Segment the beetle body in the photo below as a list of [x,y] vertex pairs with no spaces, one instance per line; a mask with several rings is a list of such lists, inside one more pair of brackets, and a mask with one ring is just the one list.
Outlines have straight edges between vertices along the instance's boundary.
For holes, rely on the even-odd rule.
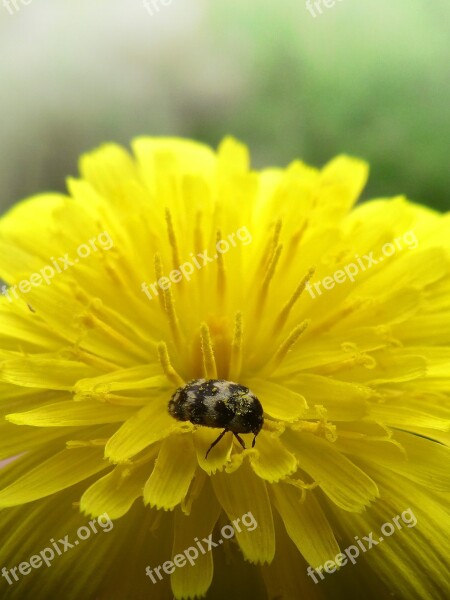
[[232,432],[245,450],[245,444],[238,434],[243,433],[254,433],[252,448],[255,444],[256,437],[260,431],[264,422],[262,405],[256,396],[247,388],[237,383],[224,380],[198,379],[191,381],[176,391],[169,402],[169,413],[176,419],[180,421],[189,421],[194,424],[215,428],[223,428],[224,430],[206,452],[206,457],[213,446],[217,444],[227,431]]

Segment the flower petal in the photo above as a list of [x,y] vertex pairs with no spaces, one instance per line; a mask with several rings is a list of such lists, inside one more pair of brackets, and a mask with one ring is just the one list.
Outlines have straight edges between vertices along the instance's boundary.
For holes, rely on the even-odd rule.
[[173,435],[163,441],[151,475],[144,486],[143,494],[145,503],[158,509],[171,510],[183,501],[186,496],[197,467],[197,461],[192,436],[187,435]]
[[96,370],[89,366],[80,362],[64,360],[55,358],[41,357],[37,355],[32,355],[22,359],[18,358],[2,362],[0,366],[0,380],[14,384],[27,387],[51,389],[58,390],[71,390],[74,384],[79,378],[92,377],[98,374]]
[[43,406],[23,413],[12,413],[5,416],[6,420],[17,425],[26,425],[44,427],[78,426],[120,422],[125,420],[131,416],[134,412],[133,407],[106,405],[108,404],[98,402],[82,401],[78,402],[71,400]]
[[20,346],[26,353],[58,351],[63,341],[62,337],[47,326],[43,319],[30,311],[29,307],[24,304],[7,302],[5,296],[0,296],[0,320],[2,324],[2,348],[9,350],[16,350]]
[[327,216],[330,222],[346,214],[358,198],[367,181],[369,170],[367,163],[361,160],[344,155],[340,155],[330,161],[320,172],[319,189],[320,206],[323,212],[323,217]]
[[233,444],[233,435],[231,432],[226,434],[222,440],[209,452],[207,460],[205,457],[207,452],[211,445],[217,438],[219,434],[217,430],[204,427],[200,427],[193,432],[193,436],[197,455],[198,464],[204,471],[210,475],[218,470],[222,470],[229,460]]
[[188,423],[179,423],[172,418],[167,411],[166,404],[153,400],[146,406],[137,412],[124,423],[108,441],[105,448],[105,456],[114,462],[119,463],[124,462],[148,446],[157,441],[164,439],[172,433],[178,431],[190,431],[194,427]]
[[[300,373],[296,378],[292,380],[295,385],[295,389],[301,390],[305,397],[310,409],[317,405],[322,406],[327,410],[327,419],[334,421],[349,420],[360,418],[368,412],[368,406],[367,399],[374,393],[368,387],[314,374]],[[306,416],[303,418],[310,418]]]
[[[189,550],[191,557],[196,550],[198,554],[194,565],[188,563],[184,566],[176,569],[171,576],[172,588],[175,598],[193,598],[205,595],[211,583],[213,575],[213,556],[211,551],[207,551],[208,546],[201,541],[212,533],[221,511],[221,507],[211,489],[211,485],[207,483],[200,496],[193,504],[189,517],[185,516],[180,508],[175,510],[174,519],[174,541],[172,558]],[[200,547],[196,544],[195,540],[199,541]]]
[[38,428],[23,425],[19,428],[11,423],[0,421],[0,459],[6,459],[17,454],[31,450],[35,450],[42,446],[48,446],[54,441],[62,438],[67,439],[68,434],[72,436],[75,432],[79,432],[79,428],[70,429],[60,428],[56,428],[49,430],[45,428]]
[[244,461],[240,467],[232,473],[217,472],[211,479],[215,493],[221,505],[227,514],[230,521],[240,518],[250,511],[256,521],[257,525],[254,530],[248,530],[236,531],[236,539],[246,559],[253,563],[259,563],[270,562],[273,558],[275,551],[275,537],[271,507],[265,482],[255,475]]
[[303,502],[300,501],[300,492],[291,485],[284,483],[272,485],[270,489],[273,493],[275,505],[282,519],[288,534],[308,563],[315,568],[334,558],[340,552],[339,547],[330,524],[312,490],[306,493]]
[[192,141],[175,138],[158,138],[140,137],[133,140],[132,147],[141,171],[141,176],[145,181],[150,190],[154,190],[155,182],[171,175],[198,174],[205,176],[212,173],[215,168],[217,160],[215,154],[208,146]]
[[299,467],[313,477],[328,497],[341,508],[348,511],[361,512],[379,495],[377,485],[365,473],[342,454],[334,448],[333,444],[310,434],[293,432],[288,431],[283,438],[291,450],[296,453],[299,461]]
[[448,399],[444,394],[436,393],[428,393],[421,397],[419,392],[415,397],[413,393],[408,392],[402,397],[393,399],[389,398],[377,403],[372,404],[370,410],[371,417],[388,425],[410,431],[416,427],[420,427],[434,429],[442,431],[450,431],[450,403]]
[[288,388],[277,383],[260,379],[250,379],[245,383],[259,399],[263,406],[265,412],[273,418],[288,421],[295,421],[303,415],[308,407],[305,398],[296,392]]
[[109,463],[102,458],[102,448],[88,447],[64,450],[53,456],[24,475],[7,487],[0,491],[0,507],[14,506],[45,497],[67,488],[109,467]]
[[257,439],[257,444],[255,448],[248,450],[249,457],[249,461],[256,475],[270,482],[276,482],[292,474],[297,470],[298,462],[295,456],[290,452],[287,449],[277,436],[271,433],[265,431],[261,431]]
[[274,510],[274,517],[276,528],[276,553],[273,561],[268,565],[262,565],[261,570],[267,590],[268,597],[275,599],[289,599],[306,598],[309,600],[323,600],[324,596],[323,591],[308,578],[307,573],[307,563],[298,553],[297,548],[287,534],[280,516]]
[[[450,593],[450,583],[448,577],[448,555],[450,550],[448,540],[448,496],[431,493],[426,489],[394,473],[368,465],[368,472],[380,482],[380,500],[376,502],[362,515],[351,513],[340,513],[336,516],[340,521],[347,540],[352,544],[356,535],[363,536],[373,532],[375,540],[379,542],[375,550],[364,555],[369,565],[390,588],[398,590],[399,597],[406,600],[415,600],[419,598],[447,598]],[[384,529],[387,533],[380,532],[384,524],[390,524],[394,528]]]
[[147,463],[138,468],[123,465],[119,465],[109,473],[95,482],[85,491],[80,500],[80,510],[86,514],[93,517],[97,517],[105,512],[108,513],[110,519],[118,519],[128,512],[135,501],[142,496],[142,489],[148,476],[149,467]]
[[[357,461],[360,457],[392,471],[426,488],[444,492],[450,492],[450,448],[443,445],[407,432],[396,431],[391,442],[366,439],[339,439],[337,444],[340,450],[351,454]],[[406,452],[402,453],[396,448],[392,442],[397,442]]]

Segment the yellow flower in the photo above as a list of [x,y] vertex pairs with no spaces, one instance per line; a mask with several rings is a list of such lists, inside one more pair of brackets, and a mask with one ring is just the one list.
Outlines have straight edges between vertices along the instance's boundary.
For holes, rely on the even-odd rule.
[[[69,196],[44,194],[19,204],[0,221],[1,276],[7,284],[0,302],[0,459],[19,456],[0,470],[1,585],[6,598],[127,600],[206,597],[214,599],[374,598],[431,599],[448,597],[448,516],[450,417],[450,219],[399,197],[354,206],[367,177],[366,164],[342,155],[318,170],[296,161],[285,169],[250,170],[246,148],[229,138],[215,151],[185,140],[141,138],[133,142],[133,157],[116,145],[105,146],[81,159],[81,178],[68,180]],[[177,420],[168,413],[168,403],[178,387],[202,378],[235,382],[252,390],[264,408],[264,425],[252,449],[253,433],[242,433],[245,451],[230,431],[204,456],[222,430]],[[42,566],[16,567],[67,536],[73,544]],[[84,539],[78,531],[100,516],[114,524]],[[184,552],[189,548],[199,549],[191,567]],[[217,545],[203,552],[198,545],[209,538]]]

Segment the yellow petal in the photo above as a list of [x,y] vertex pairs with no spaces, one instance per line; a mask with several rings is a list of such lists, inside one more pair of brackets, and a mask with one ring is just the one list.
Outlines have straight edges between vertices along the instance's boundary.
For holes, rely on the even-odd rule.
[[[46,227],[36,227],[36,223],[52,223],[54,211],[59,208],[67,205],[70,201],[68,197],[61,194],[40,194],[23,201],[14,206],[0,219],[0,255],[9,257],[7,261],[2,261],[0,268],[0,274],[3,279],[8,282],[20,281],[22,273],[26,277],[43,266],[41,262],[48,265],[48,260],[55,252],[55,244],[58,244],[58,236],[48,236]],[[32,230],[34,235],[29,235]],[[64,246],[63,252],[67,252]]]
[[257,379],[250,379],[245,383],[259,399],[263,407],[265,412],[273,418],[288,421],[294,421],[301,417],[307,408],[307,404],[305,398],[298,393],[280,384],[275,382]]
[[72,400],[50,404],[22,413],[14,413],[8,414],[5,418],[12,423],[19,425],[26,425],[42,427],[77,426],[120,422],[125,420],[133,414],[133,408],[121,406],[115,406],[104,404],[98,402],[82,401],[76,402]]
[[430,314],[421,314],[393,327],[392,335],[410,345],[418,345],[422,343],[430,343],[432,340],[433,345],[445,345],[449,343],[450,339],[450,312],[439,312]]
[[[300,371],[307,371],[314,369],[318,375],[324,370],[328,376],[328,370],[335,365],[348,363],[351,358],[359,353],[366,353],[387,347],[386,341],[375,328],[366,327],[348,331],[342,334],[334,334],[324,333],[305,340],[304,344],[297,344],[287,356],[276,373],[277,378],[289,378],[296,377]],[[309,333],[314,332],[313,324]]]
[[403,287],[406,285],[417,287],[420,289],[441,279],[448,271],[448,260],[444,248],[437,247],[421,249],[420,247],[411,252],[400,254],[395,259],[390,262],[386,262],[382,269],[375,270],[372,276],[364,281],[361,285],[359,292],[365,295],[376,295],[378,289],[382,288],[395,290]]
[[128,512],[136,499],[143,496],[143,487],[148,476],[149,467],[148,462],[138,468],[120,465],[105,476],[99,479],[88,488],[83,494],[80,500],[80,510],[86,514],[93,516],[98,516],[106,512],[111,519],[118,519]]
[[156,182],[155,171],[160,178],[171,174],[200,174],[204,176],[212,172],[216,164],[216,156],[209,147],[198,143],[176,138],[153,138],[141,137],[133,140],[132,147],[139,166],[142,170],[141,175],[152,191]]
[[403,397],[392,399],[387,399],[382,402],[372,404],[370,410],[371,417],[388,425],[408,430],[414,427],[418,427],[434,429],[444,431],[450,431],[450,406],[447,398],[444,394],[434,393],[429,393],[424,397],[414,396],[412,391]]
[[114,462],[120,463],[125,461],[138,453],[146,447],[155,442],[163,439],[172,433],[178,431],[191,431],[193,426],[189,423],[181,423],[175,420],[169,415],[166,404],[159,401],[152,400],[149,404],[140,410],[128,419],[108,441],[105,448],[105,456]]
[[365,553],[364,557],[370,566],[390,588],[398,590],[399,597],[406,600],[415,600],[419,598],[447,598],[450,593],[450,585],[448,577],[448,557],[450,550],[448,538],[448,494],[440,496],[388,470],[370,466],[369,474],[380,481],[380,500],[376,502],[362,515],[350,513],[339,513],[339,518],[349,543],[354,543],[355,534],[361,538],[371,532],[378,545]]
[[338,218],[346,214],[356,201],[366,183],[369,170],[366,162],[345,155],[341,155],[331,160],[322,170],[320,174],[319,193],[320,203],[320,207],[324,216],[330,220]]
[[255,448],[248,450],[249,458],[250,463],[255,473],[260,477],[270,482],[275,482],[288,476],[295,472],[297,468],[298,462],[296,458],[292,453],[288,451],[279,438],[270,433],[265,431],[261,431],[257,438],[257,443]]
[[307,563],[299,553],[297,548],[286,533],[285,527],[279,515],[274,510],[274,518],[276,526],[276,553],[273,561],[268,565],[262,565],[261,570],[269,598],[290,599],[304,598],[308,600],[323,600],[324,596],[323,590],[313,583],[307,574]]
[[381,450],[382,442],[362,440],[345,440],[346,450],[357,456],[362,457],[385,467],[427,489],[445,492],[450,492],[450,448],[443,445],[407,432],[395,431],[393,438],[405,451],[406,455],[386,453]]
[[197,467],[196,455],[191,434],[184,435],[173,435],[163,441],[152,473],[145,485],[143,493],[145,503],[158,509],[171,510],[177,505],[181,503],[186,496]]
[[54,358],[42,357],[32,355],[22,359],[15,359],[4,361],[0,367],[0,380],[22,386],[29,387],[62,390],[71,390],[75,382],[80,378],[91,377],[97,374],[97,371],[91,367],[83,363]]
[[274,497],[275,505],[282,519],[288,534],[308,563],[315,568],[334,558],[340,551],[331,526],[313,492],[306,492],[304,502],[300,502],[300,492],[291,485],[281,483],[270,486]]
[[16,481],[4,489],[0,491],[0,506],[5,507],[17,505],[45,497],[67,488],[107,468],[110,464],[102,458],[102,448],[85,447],[74,449],[64,450],[50,458],[21,477]]
[[54,441],[62,438],[66,439],[68,435],[72,435],[80,430],[78,428],[74,429],[56,428],[50,430],[27,426],[23,426],[19,428],[17,426],[7,422],[0,422],[0,459],[6,459],[10,457],[26,451],[33,450],[42,446],[46,446]]
[[119,370],[86,379],[79,380],[74,387],[75,392],[81,394],[94,393],[98,391],[106,391],[110,392],[152,388],[160,386],[167,387],[167,380],[163,379],[161,375],[161,368],[159,363],[152,363]]
[[209,452],[207,460],[205,457],[207,452],[211,445],[217,438],[220,433],[218,429],[212,428],[200,427],[193,432],[193,437],[197,455],[198,464],[204,471],[210,475],[218,470],[222,470],[229,460],[233,444],[233,434],[230,432],[225,434],[221,441]]
[[[180,509],[176,509],[174,517],[174,540],[172,558],[186,551],[194,563],[193,565],[186,559],[185,565],[177,568],[171,576],[172,590],[176,599],[200,597],[206,593],[211,583],[213,575],[213,551],[208,551],[208,545],[202,540],[209,537],[212,532],[221,512],[220,506],[212,491],[211,487],[208,482],[198,499],[194,502],[190,515],[186,517]],[[194,558],[197,552],[198,557]]]
[[358,419],[368,412],[368,403],[365,401],[374,393],[368,387],[313,374],[300,373],[296,378],[292,380],[296,390],[300,391],[305,397],[308,404],[311,408],[317,405],[323,406],[327,411],[327,419],[335,421]]
[[255,475],[245,461],[239,468],[231,474],[219,472],[212,476],[211,479],[216,496],[231,522],[250,512],[258,525],[252,530],[244,529],[240,532],[236,531],[236,539],[246,559],[253,563],[259,563],[270,562],[273,558],[275,551],[275,537],[271,507],[265,482]]
[[51,330],[39,316],[31,312],[28,306],[24,303],[12,302],[8,302],[2,297],[0,303],[0,318],[2,325],[2,348],[9,350],[17,350],[20,346],[26,353],[37,352],[45,352],[56,351],[60,348],[62,341],[61,336]]
[[218,169],[224,174],[244,174],[249,170],[250,164],[250,159],[247,146],[232,137],[226,137],[220,142],[218,149]]
[[283,437],[289,447],[297,456],[300,468],[307,472],[319,485],[327,496],[341,508],[349,511],[360,512],[378,496],[378,486],[365,473],[342,454],[334,448],[333,444],[310,434],[293,432],[287,432]]
[[121,186],[129,180],[137,177],[137,169],[129,153],[118,144],[105,144],[98,149],[83,155],[79,162],[79,166],[80,172],[83,178],[93,184],[98,191],[109,198],[121,198]]

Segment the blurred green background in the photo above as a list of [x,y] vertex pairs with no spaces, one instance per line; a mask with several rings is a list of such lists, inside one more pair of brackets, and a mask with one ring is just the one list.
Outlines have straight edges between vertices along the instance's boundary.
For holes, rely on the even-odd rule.
[[342,151],[365,158],[371,165],[371,176],[364,198],[404,193],[414,200],[443,210],[450,209],[447,193],[450,83],[450,48],[449,39],[450,3],[446,0],[337,0],[335,5],[312,17],[303,0],[266,1],[262,0],[186,0],[142,0],[88,1],[34,0],[27,6],[17,0],[18,11],[0,7],[0,211],[26,196],[45,190],[64,190],[66,175],[76,174],[79,154],[107,140],[127,144],[136,134],[190,136],[214,145],[226,134],[233,134],[250,145],[254,166],[285,165],[296,157],[318,166]]

